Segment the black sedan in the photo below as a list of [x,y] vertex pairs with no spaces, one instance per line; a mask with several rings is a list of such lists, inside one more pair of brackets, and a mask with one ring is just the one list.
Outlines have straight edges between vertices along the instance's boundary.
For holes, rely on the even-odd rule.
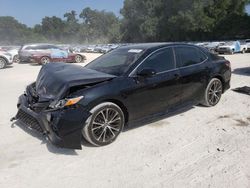
[[122,47],[115,50],[100,57],[84,67],[60,63],[47,64],[42,67],[36,81],[27,87],[25,93],[19,97],[18,108],[18,112],[15,119],[20,121],[31,129],[35,129],[46,135],[53,144],[61,147],[77,149],[81,149],[81,144],[82,136],[90,143],[96,146],[103,146],[112,143],[118,136],[129,122],[147,117],[160,112],[172,111],[178,108],[189,104],[193,105],[200,104],[207,106],[215,106],[220,100],[221,96],[230,86],[231,73],[230,62],[221,57],[211,53],[205,49],[193,45],[170,43],[153,43],[151,44],[141,44]]

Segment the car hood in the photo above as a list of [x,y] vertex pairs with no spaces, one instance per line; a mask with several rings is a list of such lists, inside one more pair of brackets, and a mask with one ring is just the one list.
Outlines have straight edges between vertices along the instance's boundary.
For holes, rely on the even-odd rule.
[[43,66],[40,71],[36,81],[36,91],[38,96],[44,100],[58,100],[65,96],[67,92],[73,87],[78,86],[91,85],[99,83],[115,78],[116,76],[112,75],[85,68],[81,66],[77,65],[72,65],[64,63],[51,63]]

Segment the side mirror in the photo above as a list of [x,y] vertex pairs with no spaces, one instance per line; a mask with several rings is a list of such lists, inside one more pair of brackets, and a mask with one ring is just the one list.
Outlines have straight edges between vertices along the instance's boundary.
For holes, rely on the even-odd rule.
[[144,69],[143,69],[137,73],[138,76],[145,77],[151,77],[156,74],[156,71],[153,69],[146,68]]

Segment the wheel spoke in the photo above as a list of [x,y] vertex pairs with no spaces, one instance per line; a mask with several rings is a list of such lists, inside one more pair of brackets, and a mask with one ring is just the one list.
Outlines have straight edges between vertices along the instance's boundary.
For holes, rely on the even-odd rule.
[[109,116],[109,109],[107,107],[106,112],[106,119],[108,122]]
[[111,126],[109,128],[110,130],[114,130],[118,132],[119,132],[119,129],[115,128]]
[[122,118],[118,117],[116,118],[111,121],[109,121],[109,124],[111,124],[115,122],[116,122]]
[[98,126],[92,129],[92,131],[94,131],[98,129],[100,129],[104,126],[103,125],[99,125],[101,126]]
[[94,121],[93,124],[103,126],[103,123],[99,123]]
[[106,128],[104,131],[103,138],[103,142],[107,141],[105,140],[106,138]]
[[102,116],[104,121],[106,120],[106,118],[102,110],[101,112],[100,112]]
[[103,133],[104,135],[105,130],[103,130],[99,137],[97,138],[98,142],[102,137]]
[[114,132],[112,130],[110,126],[108,129],[111,133],[113,135],[112,139],[113,138],[116,136]]

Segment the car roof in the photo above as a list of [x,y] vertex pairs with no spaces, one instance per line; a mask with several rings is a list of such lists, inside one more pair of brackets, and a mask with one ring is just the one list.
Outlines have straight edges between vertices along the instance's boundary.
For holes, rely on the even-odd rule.
[[164,47],[166,47],[174,45],[182,45],[193,46],[197,46],[195,45],[189,44],[182,42],[183,43],[179,42],[167,42],[163,43],[147,43],[133,44],[129,44],[125,46],[122,46],[118,49],[140,49],[145,50],[152,49],[156,49]]

